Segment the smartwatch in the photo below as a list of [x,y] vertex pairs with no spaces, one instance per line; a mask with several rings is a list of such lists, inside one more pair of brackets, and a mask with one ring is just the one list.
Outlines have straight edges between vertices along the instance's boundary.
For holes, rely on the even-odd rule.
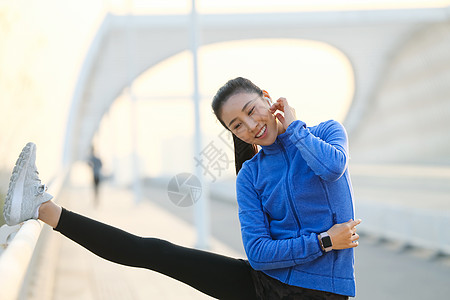
[[319,234],[319,238],[320,244],[322,248],[323,251],[328,252],[332,250],[332,243],[331,238],[328,234],[327,232],[323,232]]

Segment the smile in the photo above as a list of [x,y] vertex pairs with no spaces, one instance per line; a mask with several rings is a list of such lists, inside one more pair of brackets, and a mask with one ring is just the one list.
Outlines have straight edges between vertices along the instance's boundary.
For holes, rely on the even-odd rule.
[[267,129],[267,125],[264,125],[263,127],[255,137],[257,138],[261,138],[261,137],[265,136]]

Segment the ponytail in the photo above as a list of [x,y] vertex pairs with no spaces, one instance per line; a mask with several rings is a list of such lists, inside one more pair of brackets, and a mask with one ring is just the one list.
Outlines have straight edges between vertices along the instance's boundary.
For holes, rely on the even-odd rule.
[[243,163],[247,160],[251,159],[258,151],[257,146],[254,144],[250,144],[243,141],[236,136],[237,135],[232,134],[233,138],[234,146],[235,158],[235,162],[236,174],[239,174],[238,173],[242,167]]

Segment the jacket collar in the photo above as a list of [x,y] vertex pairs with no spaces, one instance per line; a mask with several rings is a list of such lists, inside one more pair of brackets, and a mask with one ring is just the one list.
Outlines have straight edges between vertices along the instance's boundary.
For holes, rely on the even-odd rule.
[[286,132],[283,133],[278,135],[274,143],[270,145],[265,146],[261,146],[261,149],[264,153],[269,154],[275,154],[280,152],[284,149],[288,148],[291,145],[293,145],[289,138],[289,134]]

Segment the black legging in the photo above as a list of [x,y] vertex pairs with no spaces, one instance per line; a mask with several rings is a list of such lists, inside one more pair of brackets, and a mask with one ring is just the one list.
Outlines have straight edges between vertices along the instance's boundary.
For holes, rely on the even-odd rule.
[[187,284],[204,293],[215,298],[221,299],[246,300],[257,299],[251,273],[250,266],[244,261],[200,250],[182,247],[160,239],[139,237],[100,222],[88,218],[67,210],[63,209],[59,222],[55,230],[99,256],[113,262],[128,266],[146,268],[163,274]]

